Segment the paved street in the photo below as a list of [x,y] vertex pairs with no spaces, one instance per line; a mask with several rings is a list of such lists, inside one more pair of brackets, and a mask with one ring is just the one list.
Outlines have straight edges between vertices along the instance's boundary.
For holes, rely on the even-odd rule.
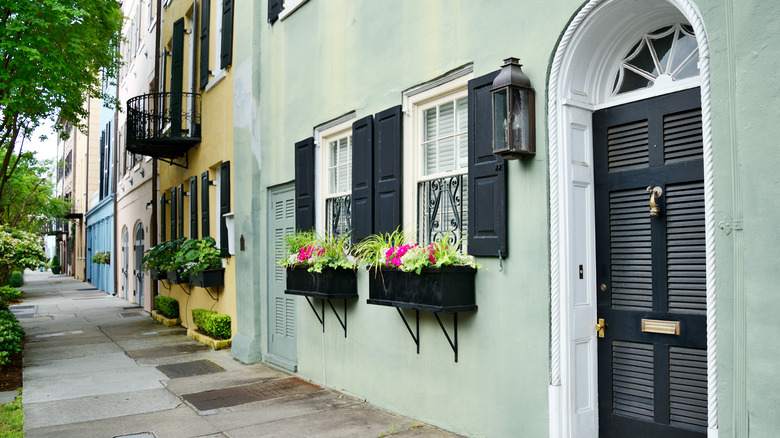
[[451,437],[455,435],[382,410],[354,398],[316,386],[264,365],[246,365],[232,358],[227,350],[214,351],[186,337],[186,330],[179,326],[169,328],[156,322],[141,308],[70,277],[27,271],[25,277],[26,300],[13,308],[25,331],[23,402],[27,437],[171,437],[375,437],[391,435],[402,437]]

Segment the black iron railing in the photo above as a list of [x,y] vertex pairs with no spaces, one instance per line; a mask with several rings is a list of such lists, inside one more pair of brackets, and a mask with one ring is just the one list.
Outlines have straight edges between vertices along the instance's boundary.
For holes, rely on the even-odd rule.
[[183,155],[187,149],[200,142],[201,102],[199,93],[175,93],[167,92],[141,95],[128,100],[127,107],[127,148],[129,152],[156,157],[177,157]]
[[459,242],[465,234],[466,222],[467,191],[465,186],[467,179],[462,175],[453,176],[424,181],[419,184],[419,208],[418,206],[419,234],[418,239],[420,244],[428,244],[439,238],[447,237],[453,244]]

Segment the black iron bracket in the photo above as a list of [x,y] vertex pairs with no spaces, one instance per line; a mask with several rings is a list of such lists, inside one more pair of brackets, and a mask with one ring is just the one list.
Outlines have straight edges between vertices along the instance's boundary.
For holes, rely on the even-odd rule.
[[454,360],[456,364],[458,361],[458,338],[457,334],[458,320],[458,316],[457,312],[453,313],[454,319],[454,335],[453,333],[454,342],[450,337],[440,318],[439,319],[439,314],[434,312],[434,315],[440,326],[442,330],[454,353]]
[[402,319],[408,331],[416,345],[417,349],[418,356],[420,352],[419,329],[419,310],[415,309],[416,330],[416,334],[412,330],[410,326],[402,312],[400,308],[395,307]]
[[347,308],[346,299],[343,300],[344,304],[344,319],[342,320],[340,316],[337,312],[330,299],[321,299],[321,310],[319,313],[316,308],[308,296],[305,296],[306,299],[322,327],[322,332],[325,333],[325,302],[327,301],[332,310],[334,314],[337,318],[340,324],[344,331],[344,337],[347,338]]
[[[453,318],[454,329],[452,338],[449,334],[441,320],[438,313],[432,311],[454,353],[454,361],[458,363],[458,337],[457,333],[458,321],[458,316],[457,312],[453,313]],[[416,345],[418,355],[420,352],[419,321],[419,310],[415,309],[415,330],[413,331],[409,323],[400,308],[395,307],[398,313],[401,317],[408,331]]]
[[158,160],[168,163],[168,164],[180,167],[187,169],[188,167],[188,152],[185,152],[184,156],[185,162],[185,164],[181,164],[176,161],[178,159],[171,158],[171,159],[160,157],[159,156]]

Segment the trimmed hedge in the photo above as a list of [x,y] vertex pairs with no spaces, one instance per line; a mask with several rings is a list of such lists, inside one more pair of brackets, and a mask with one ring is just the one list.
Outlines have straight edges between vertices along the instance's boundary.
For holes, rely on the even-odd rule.
[[7,304],[13,302],[20,300],[22,297],[22,292],[10,286],[2,286],[0,289],[0,301],[1,301]]
[[197,328],[208,335],[216,339],[230,339],[231,335],[231,319],[229,315],[225,314],[220,314],[210,310],[204,309],[193,309],[192,312],[193,321]]
[[8,356],[14,353],[22,352],[22,340],[24,333],[15,316],[9,310],[0,310],[0,366],[9,362]]
[[154,297],[154,304],[156,309],[163,315],[168,318],[174,319],[179,317],[179,304],[177,300],[171,297],[163,296],[159,295]]
[[23,285],[23,276],[22,272],[18,271],[13,271],[9,279],[9,283],[8,285],[12,287],[19,287]]

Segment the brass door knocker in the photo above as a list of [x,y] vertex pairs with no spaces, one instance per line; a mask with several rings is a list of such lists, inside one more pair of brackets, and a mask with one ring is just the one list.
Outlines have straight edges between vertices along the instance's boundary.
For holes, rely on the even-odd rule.
[[663,190],[657,186],[653,188],[649,185],[646,189],[648,193],[651,193],[650,204],[650,216],[655,217],[659,216],[660,212],[660,208],[656,205],[656,197],[660,198],[663,194]]

